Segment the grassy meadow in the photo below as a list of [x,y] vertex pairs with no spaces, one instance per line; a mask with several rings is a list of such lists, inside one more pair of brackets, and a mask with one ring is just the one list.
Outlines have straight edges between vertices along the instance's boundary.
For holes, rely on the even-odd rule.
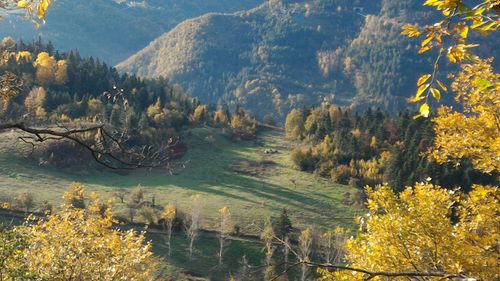
[[[183,158],[175,162],[172,169],[136,170],[125,173],[119,173],[98,167],[93,169],[43,167],[35,157],[29,155],[30,148],[16,140],[14,133],[5,133],[2,137],[3,142],[0,146],[0,198],[8,196],[13,197],[24,192],[31,192],[35,197],[37,208],[45,199],[54,206],[60,206],[62,195],[72,182],[82,182],[89,191],[95,192],[104,198],[113,197],[117,189],[126,190],[125,202],[115,199],[114,212],[127,217],[127,202],[130,197],[130,191],[140,185],[146,190],[145,200],[151,200],[154,195],[158,210],[169,201],[175,203],[181,211],[188,211],[192,195],[199,194],[203,197],[202,228],[209,230],[217,230],[218,209],[226,205],[231,211],[233,224],[238,225],[244,234],[258,235],[267,217],[280,215],[282,208],[287,208],[294,227],[314,226],[324,230],[338,226],[353,227],[353,218],[360,210],[342,203],[343,193],[350,191],[349,187],[335,184],[310,174],[297,171],[290,160],[291,143],[284,141],[281,133],[267,131],[259,135],[258,144],[252,141],[234,143],[217,128],[198,128],[190,131],[184,138],[188,143],[189,151]],[[184,233],[176,233],[173,237],[172,257],[165,257],[166,247],[163,235],[156,233],[147,234],[153,242],[155,254],[164,256],[173,270],[182,276],[184,271],[190,275],[208,277],[212,280],[227,280],[228,274],[237,272],[241,267],[241,260],[244,255],[250,264],[256,266],[263,263],[263,245],[252,240],[236,239],[228,242],[224,265],[218,266],[216,257],[218,241],[213,234],[203,232],[195,243],[195,254],[191,261],[186,253],[187,241]],[[265,149],[276,149],[278,154],[266,154]]]
[[[162,206],[169,202],[175,203],[181,211],[188,211],[192,195],[199,194],[203,197],[202,228],[213,230],[217,228],[218,209],[225,206],[231,210],[233,223],[240,226],[242,232],[248,234],[257,234],[266,217],[278,216],[283,208],[287,209],[295,227],[314,226],[324,229],[332,228],[338,225],[352,226],[352,219],[359,210],[342,204],[343,194],[351,189],[347,187],[335,184],[310,174],[297,171],[289,159],[291,145],[285,141],[280,133],[268,132],[261,134],[259,139],[260,145],[250,142],[231,143],[218,129],[208,128],[198,128],[190,131],[185,138],[189,146],[189,152],[174,165],[174,169],[136,170],[123,174],[108,170],[104,168],[88,169],[68,168],[62,169],[40,166],[37,160],[29,157],[29,147],[17,141],[11,133],[2,137],[3,143],[0,147],[0,195],[14,196],[23,192],[32,192],[38,205],[45,200],[56,206],[60,205],[62,195],[72,182],[79,182],[85,185],[88,191],[95,192],[104,198],[112,197],[117,189],[131,190],[139,185],[146,190],[145,200],[150,200],[155,197],[156,205]],[[114,207],[116,212],[125,216],[127,212],[126,205],[129,195],[128,193],[123,204],[116,200]],[[268,155],[263,152],[270,148],[278,150],[278,154]]]

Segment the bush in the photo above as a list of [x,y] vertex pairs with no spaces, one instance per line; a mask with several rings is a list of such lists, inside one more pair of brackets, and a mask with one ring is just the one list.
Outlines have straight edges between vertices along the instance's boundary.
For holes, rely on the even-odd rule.
[[356,176],[356,172],[354,168],[352,168],[347,165],[338,165],[331,173],[331,179],[335,182],[342,184],[348,184],[348,183],[351,178]]
[[307,171],[311,172],[314,171],[317,163],[317,158],[313,156],[312,152],[309,148],[309,150],[302,148],[297,148],[292,151],[291,158],[291,160],[297,165],[299,169],[303,171]]

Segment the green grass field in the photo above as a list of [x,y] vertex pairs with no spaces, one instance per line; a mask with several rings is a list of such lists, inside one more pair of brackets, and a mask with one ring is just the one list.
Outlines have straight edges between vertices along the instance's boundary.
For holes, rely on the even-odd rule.
[[[35,160],[25,158],[27,147],[14,139],[12,134],[3,134],[0,149],[0,194],[14,196],[19,193],[28,191],[34,194],[38,203],[47,200],[55,206],[60,205],[62,195],[72,182],[82,182],[89,191],[93,191],[105,198],[113,196],[113,192],[120,188],[130,190],[140,185],[147,191],[145,199],[150,200],[154,196],[157,205],[163,205],[169,202],[175,203],[181,210],[188,210],[193,195],[200,194],[203,198],[203,228],[216,229],[219,208],[226,206],[231,210],[233,222],[241,227],[242,232],[255,235],[266,218],[279,215],[283,207],[287,208],[295,227],[316,226],[323,229],[332,228],[338,225],[352,226],[352,219],[359,210],[342,204],[342,195],[351,189],[345,186],[335,184],[310,174],[297,171],[289,159],[290,144],[284,140],[281,134],[267,131],[259,136],[263,146],[258,146],[251,142],[230,143],[217,129],[209,128],[193,129],[187,139],[190,150],[176,165],[186,167],[174,169],[173,174],[165,169],[150,170],[136,170],[124,175],[103,168],[82,170],[77,168],[60,169],[38,166]],[[116,199],[115,212],[125,215],[127,196],[123,205]],[[263,152],[268,148],[278,149],[279,154],[267,155]],[[275,162],[264,166],[258,165],[263,160]]]
[[[169,202],[175,203],[181,211],[188,211],[192,195],[199,194],[203,196],[202,228],[214,231],[217,227],[218,209],[226,205],[231,211],[233,223],[238,225],[243,233],[257,235],[265,220],[271,216],[278,216],[283,208],[287,208],[294,227],[314,226],[324,230],[338,226],[353,227],[353,219],[361,210],[342,204],[343,195],[349,188],[296,170],[290,160],[291,143],[284,141],[281,133],[265,132],[259,136],[260,145],[250,142],[231,143],[218,129],[210,128],[193,129],[185,138],[190,149],[176,164],[184,167],[169,171],[165,169],[150,170],[136,170],[124,175],[100,168],[90,169],[42,167],[33,158],[26,158],[28,148],[18,142],[12,133],[1,134],[0,157],[0,196],[12,196],[27,191],[33,193],[38,204],[46,200],[56,206],[60,205],[62,195],[72,182],[82,182],[88,190],[95,192],[104,198],[112,197],[117,189],[131,190],[140,185],[147,191],[145,199],[150,201],[154,194],[156,205],[163,205]],[[191,261],[186,255],[187,241],[183,233],[176,233],[173,238],[173,255],[166,259],[174,272],[182,271],[216,280],[227,280],[229,273],[234,273],[241,268],[240,259],[245,255],[251,265],[261,265],[263,260],[262,245],[251,241],[232,241],[228,244],[224,266],[218,266],[216,257],[218,242],[214,234],[202,233],[195,245],[195,255]],[[163,257],[166,251],[162,236],[158,234],[148,234],[153,242],[155,254]],[[116,213],[126,216],[127,194],[124,205],[116,199],[114,207]],[[270,148],[278,150],[278,154],[268,155],[263,151]]]

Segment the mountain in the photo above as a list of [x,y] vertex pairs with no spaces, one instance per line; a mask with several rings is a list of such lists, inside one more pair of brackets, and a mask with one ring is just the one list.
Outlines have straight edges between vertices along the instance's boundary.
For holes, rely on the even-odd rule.
[[207,103],[226,103],[230,105],[240,104],[260,115],[271,112],[283,116],[292,107],[328,102],[337,105],[353,105],[358,108],[376,105],[394,111],[400,109],[414,89],[414,80],[428,63],[416,54],[417,42],[412,43],[399,35],[403,23],[418,18],[428,18],[428,13],[421,10],[420,1],[404,0],[363,1],[359,0],[321,0],[302,2],[273,0],[247,11],[228,14],[213,13],[185,21],[169,32],[156,39],[148,46],[117,66],[119,70],[147,77],[166,76],[182,86],[185,91]]
[[263,0],[145,0],[141,1],[121,0],[88,0],[84,1],[64,0],[57,0],[49,11],[46,24],[41,26],[37,31],[31,22],[25,20],[18,15],[5,15],[0,24],[0,37],[10,36],[17,40],[21,39],[30,41],[40,36],[46,41],[51,41],[58,50],[69,50],[78,49],[82,55],[97,57],[110,64],[116,64],[144,47],[155,38],[168,31],[184,20],[211,12],[233,12],[252,8],[260,4]]

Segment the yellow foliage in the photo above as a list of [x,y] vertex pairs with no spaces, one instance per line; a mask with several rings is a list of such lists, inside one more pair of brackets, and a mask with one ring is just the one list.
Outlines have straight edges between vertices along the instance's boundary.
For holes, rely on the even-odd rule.
[[194,112],[190,118],[191,123],[205,122],[207,120],[208,114],[208,109],[206,105],[198,105],[194,111]]
[[55,75],[55,84],[59,85],[63,85],[68,81],[67,70],[67,64],[65,60],[59,60],[57,63],[57,68],[54,75]]
[[285,124],[286,137],[290,139],[299,139],[302,137],[304,130],[304,120],[300,111],[296,109],[292,109],[290,113],[287,116]]
[[468,42],[470,38],[478,38],[470,35],[472,31],[485,36],[498,31],[500,24],[500,17],[497,16],[500,11],[500,2],[497,0],[484,0],[480,1],[474,5],[469,5],[463,0],[426,0],[423,5],[433,7],[442,13],[443,18],[432,25],[421,27],[414,25],[405,25],[401,34],[408,37],[418,37],[422,38],[421,47],[418,53],[422,54],[434,49],[438,50],[439,54],[434,64],[432,73],[422,75],[418,80],[417,85],[419,87],[415,96],[410,99],[411,102],[419,102],[425,100],[420,109],[420,116],[428,117],[430,110],[427,99],[432,96],[435,100],[439,101],[441,97],[441,93],[440,89],[447,93],[447,88],[442,81],[437,80],[437,71],[442,58],[447,58],[448,62],[464,64],[476,63],[480,59],[472,50],[480,45]]
[[448,107],[441,107],[434,121],[436,125],[435,130],[436,134],[435,145],[431,152],[432,157],[441,163],[451,160],[466,158],[472,159],[475,168],[487,173],[500,171],[500,74],[493,73],[492,68],[488,61],[480,61],[474,64],[464,65],[460,74],[456,75],[452,88],[457,94],[455,100],[464,106],[464,113],[456,112]]
[[32,54],[28,51],[20,51],[22,52],[18,52],[16,56],[16,61],[19,62],[20,60],[31,61],[32,59]]
[[163,213],[161,214],[161,218],[167,220],[167,221],[171,221],[175,219],[177,211],[177,210],[176,206],[172,204],[165,205]]
[[85,207],[85,197],[84,199],[85,190],[83,185],[79,183],[72,183],[70,186],[69,190],[63,194],[63,198],[66,204],[74,208],[79,208],[84,209]]
[[[468,196],[446,190],[440,187],[422,183],[408,188],[399,195],[395,194],[389,186],[380,186],[376,189],[367,188],[369,213],[363,217],[360,227],[362,231],[358,236],[349,240],[346,246],[347,254],[346,258],[349,266],[368,270],[374,272],[380,271],[391,272],[444,272],[452,274],[462,273],[479,280],[497,280],[499,272],[491,269],[496,267],[500,258],[498,250],[500,219],[497,215],[500,211],[500,192],[499,188],[475,186]],[[322,271],[323,280],[364,280],[365,274],[349,272],[331,273]],[[456,207],[459,219],[456,223],[452,217],[452,207]],[[398,277],[391,280],[407,280],[407,277]],[[442,277],[436,278],[425,278],[425,280],[442,280]],[[370,280],[385,280],[378,276]]]
[[[102,212],[102,205],[96,196],[91,196],[92,200],[87,209],[81,209],[66,205],[60,213],[50,216],[47,220],[43,220],[32,226],[27,226],[20,229],[28,238],[28,245],[23,254],[23,260],[29,273],[42,280],[151,280],[157,264],[153,259],[150,243],[145,242],[144,233],[137,234],[133,231],[122,232],[111,228],[114,222],[109,208]],[[78,188],[78,192],[84,190]]]
[[215,111],[214,120],[213,122],[216,124],[224,124],[222,125],[228,124],[229,120],[228,121],[228,116],[222,111],[220,110],[216,112]]

